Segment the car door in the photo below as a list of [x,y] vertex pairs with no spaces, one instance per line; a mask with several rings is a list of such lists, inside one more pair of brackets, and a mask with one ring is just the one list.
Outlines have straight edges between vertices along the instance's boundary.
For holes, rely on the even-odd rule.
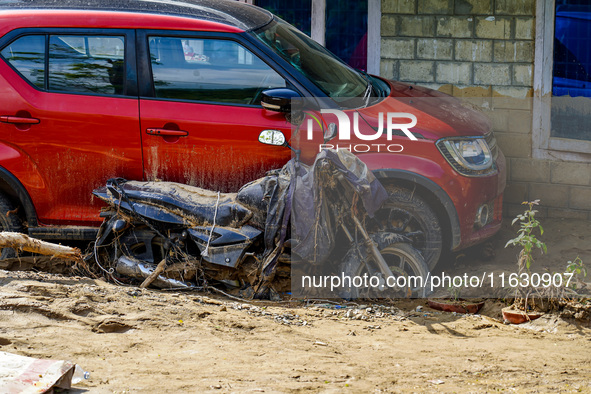
[[259,103],[262,90],[286,86],[286,81],[272,68],[241,43],[226,37],[199,36],[186,33],[174,33],[144,32],[143,41],[146,46],[147,83],[140,99],[140,112],[145,174],[147,179],[163,179],[223,191],[236,191],[241,185],[262,175],[268,170],[281,166],[289,160],[291,152],[286,148],[263,145],[258,142],[260,132],[267,129],[281,130],[289,138],[291,126],[283,114],[263,110]]
[[0,97],[0,165],[17,177],[27,190],[34,204],[39,222],[45,224],[89,225],[101,222],[98,215],[101,204],[92,198],[91,190],[105,184],[107,178],[118,177],[141,179],[143,175],[139,129],[139,117],[133,31],[123,30],[36,29],[35,31],[18,31],[2,39],[0,46],[0,86],[2,90]]

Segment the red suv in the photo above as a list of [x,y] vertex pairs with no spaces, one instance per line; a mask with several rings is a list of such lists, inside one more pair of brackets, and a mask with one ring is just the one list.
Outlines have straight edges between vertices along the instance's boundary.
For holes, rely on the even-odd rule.
[[[91,191],[114,177],[141,180],[161,179],[227,191],[284,164],[291,156],[285,148],[259,145],[258,134],[265,129],[280,130],[289,137],[292,127],[285,106],[272,104],[297,96],[324,118],[318,124],[338,121],[336,113],[346,114],[355,128],[348,143],[390,191],[388,223],[412,236],[432,268],[443,252],[464,248],[493,235],[500,227],[506,164],[486,118],[450,97],[429,89],[390,81],[353,70],[304,34],[263,9],[233,1],[213,0],[191,0],[171,2],[105,0],[92,5],[83,0],[65,0],[58,3],[35,0],[0,3],[0,220],[3,230],[24,231],[35,237],[49,239],[93,239],[99,222],[100,201],[93,200]],[[410,130],[391,130],[392,114],[412,114],[417,122]],[[305,123],[302,129],[311,144],[322,140],[317,131],[305,131]],[[358,128],[374,132],[371,144]]]

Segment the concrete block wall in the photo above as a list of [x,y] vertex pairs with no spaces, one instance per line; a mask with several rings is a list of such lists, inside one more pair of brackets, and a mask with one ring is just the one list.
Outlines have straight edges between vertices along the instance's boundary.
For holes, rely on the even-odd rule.
[[553,160],[538,160],[532,158],[532,115],[531,110],[533,99],[525,98],[494,97],[490,99],[477,99],[481,102],[485,100],[491,105],[485,111],[492,121],[497,140],[507,159],[507,187],[505,192],[504,215],[512,218],[525,209],[520,202],[540,199],[540,205],[538,209],[540,217],[559,218],[572,218],[591,219],[591,164]]
[[461,90],[470,87],[481,88],[470,93],[478,96],[508,95],[515,97],[527,97],[532,96],[534,48],[534,26],[535,4],[532,0],[382,0],[381,75],[391,79],[420,84],[452,93],[456,90],[456,95],[461,95]]
[[512,217],[523,210],[521,201],[541,199],[540,217],[584,218],[591,219],[591,164],[545,160],[533,160],[532,155],[532,134],[533,82],[535,26],[535,0],[382,0],[381,47],[381,77],[422,85],[474,102],[490,116],[499,145],[507,158],[507,174],[508,184],[505,194],[504,215]]

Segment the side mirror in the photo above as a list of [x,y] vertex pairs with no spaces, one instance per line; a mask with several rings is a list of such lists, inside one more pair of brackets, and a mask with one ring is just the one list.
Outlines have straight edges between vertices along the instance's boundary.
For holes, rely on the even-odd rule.
[[263,130],[260,134],[258,139],[261,143],[269,145],[280,146],[287,146],[286,140],[284,135],[281,131],[277,130]]
[[338,132],[337,127],[335,123],[330,123],[324,133],[324,142],[325,144],[336,137]]
[[302,109],[302,97],[296,92],[290,89],[284,88],[278,88],[276,89],[271,89],[262,91],[261,106],[266,109],[272,111],[284,113],[289,113],[293,111],[297,111]]

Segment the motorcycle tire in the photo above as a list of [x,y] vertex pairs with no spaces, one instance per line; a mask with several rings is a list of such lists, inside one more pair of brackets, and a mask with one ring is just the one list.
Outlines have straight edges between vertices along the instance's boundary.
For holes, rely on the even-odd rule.
[[[361,298],[419,298],[426,297],[429,292],[428,280],[429,276],[429,269],[421,253],[408,242],[401,242],[398,235],[384,232],[372,235],[372,239],[377,243],[378,249],[395,277],[391,279],[383,278],[374,259],[354,245],[347,253],[343,260],[340,271],[346,277],[361,277],[365,275],[382,277],[382,285],[378,287],[363,288],[352,286],[343,290],[341,296],[346,299]],[[404,286],[389,286],[390,283]]]

